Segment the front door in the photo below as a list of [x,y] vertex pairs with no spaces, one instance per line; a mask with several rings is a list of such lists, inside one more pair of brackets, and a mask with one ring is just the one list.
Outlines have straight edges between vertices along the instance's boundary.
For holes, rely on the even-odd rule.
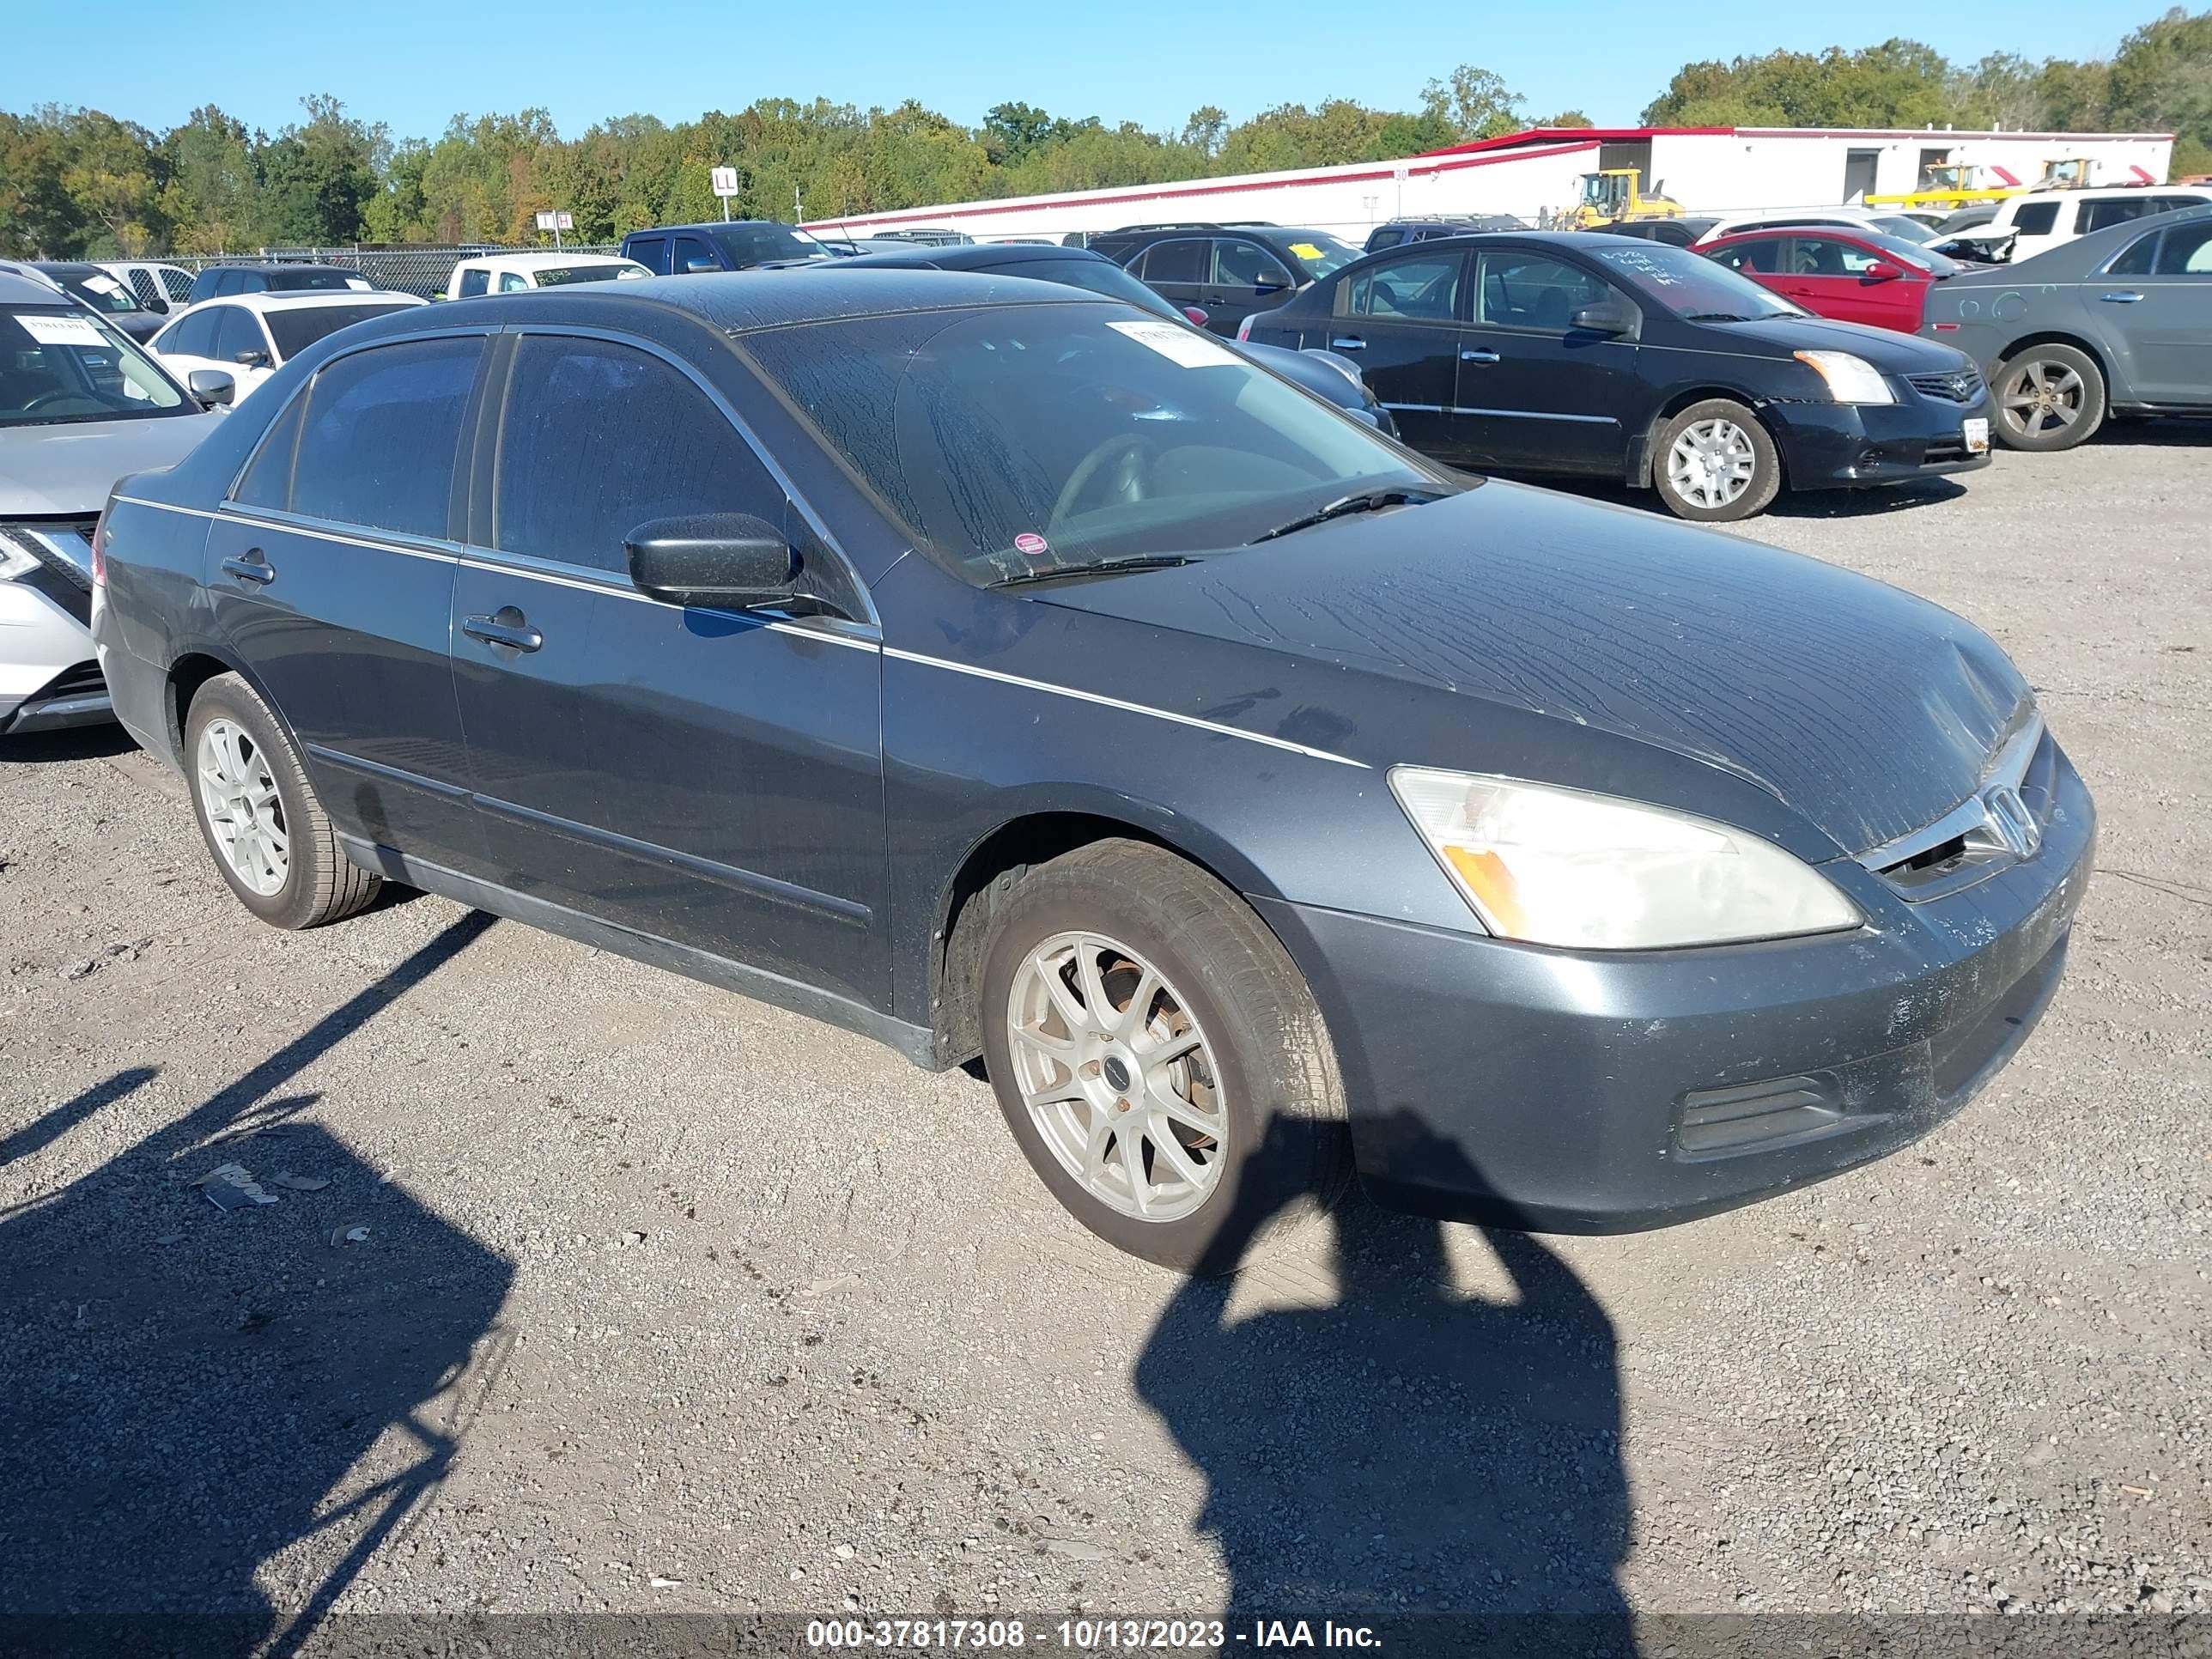
[[1200,304],[1209,314],[1206,326],[1218,333],[1233,337],[1244,317],[1286,301],[1295,290],[1295,278],[1279,258],[1256,240],[1242,237],[1215,238],[1211,244],[1211,280],[1202,287]]
[[440,864],[471,871],[481,864],[482,844],[467,798],[469,771],[454,701],[448,629],[458,544],[453,538],[457,450],[483,354],[483,336],[462,335],[374,346],[330,361],[275,422],[210,530],[207,585],[216,624],[302,746],[321,802],[337,830]]
[[1409,252],[1339,282],[1336,314],[1324,339],[1305,341],[1345,354],[1358,364],[1367,386],[1390,412],[1405,443],[1424,453],[1455,465],[1472,465],[1488,459],[1454,410],[1462,338],[1462,296],[1468,259],[1462,252]]
[[1480,255],[1472,323],[1460,353],[1455,414],[1501,469],[1621,475],[1626,465],[1627,431],[1643,422],[1634,338],[1577,327],[1575,319],[1585,308],[1609,304],[1633,316],[1634,303],[1592,270],[1540,251],[1502,248]]
[[2212,222],[2198,222],[2167,228],[2158,241],[2152,269],[2145,275],[2093,279],[2081,293],[2087,306],[2125,339],[2132,362],[2130,390],[2135,397],[2149,403],[2201,407],[2212,399]]
[[453,596],[456,681],[488,836],[509,884],[588,915],[882,1006],[887,995],[879,658],[867,633],[831,622],[689,609],[641,595],[629,580],[623,539],[642,521],[697,513],[748,513],[788,528],[823,592],[849,611],[865,605],[838,557],[789,518],[786,495],[715,400],[682,368],[639,344],[532,331],[516,339],[495,442],[478,445],[471,544]]
[[[1918,328],[1927,282],[1926,276],[1875,246],[1844,236],[1800,230],[1791,238],[1791,267],[1781,286],[1782,293],[1820,316],[1911,333]],[[1905,274],[1886,276],[1875,275],[1877,267],[1886,266]]]

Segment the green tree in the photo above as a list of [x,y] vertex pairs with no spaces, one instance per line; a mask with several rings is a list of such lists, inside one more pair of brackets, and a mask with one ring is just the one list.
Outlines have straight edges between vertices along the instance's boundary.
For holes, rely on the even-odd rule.
[[308,120],[289,128],[262,148],[261,162],[264,189],[264,237],[269,245],[321,246],[350,243],[362,239],[364,210],[380,186],[380,167],[391,153],[386,130],[348,118],[339,100],[325,95],[301,99]]

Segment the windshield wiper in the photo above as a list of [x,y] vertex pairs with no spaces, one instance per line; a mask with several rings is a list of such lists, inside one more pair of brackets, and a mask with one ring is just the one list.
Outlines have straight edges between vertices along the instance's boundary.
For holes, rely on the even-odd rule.
[[1446,491],[1395,486],[1358,493],[1328,502],[1313,512],[1276,526],[1253,538],[1249,544],[1255,544],[1356,514],[1377,511],[1394,506],[1425,504],[1442,498]]
[[1752,320],[1749,317],[1736,313],[1689,313],[1684,319],[1689,321],[1705,323],[1736,323]]
[[1176,567],[1200,562],[1189,556],[1179,555],[1137,556],[1087,564],[1036,569],[1002,578],[988,585],[996,588],[1100,574]]

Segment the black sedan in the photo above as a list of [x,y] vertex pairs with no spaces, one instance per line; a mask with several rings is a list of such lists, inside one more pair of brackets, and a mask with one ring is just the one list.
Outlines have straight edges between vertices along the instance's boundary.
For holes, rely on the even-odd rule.
[[[94,632],[118,717],[181,771],[218,876],[252,914],[285,928],[338,921],[396,880],[853,1028],[935,1068],[981,1057],[1005,1118],[1042,1182],[1100,1236],[1158,1261],[1217,1268],[1359,1172],[1386,1200],[1445,1214],[1583,1231],[1645,1226],[1722,1209],[1886,1154],[1951,1114],[2012,1055],[2053,994],[2091,863],[2093,805],[2003,651],[1957,615],[1820,561],[1430,465],[1188,327],[1059,287],[951,273],[829,270],[605,283],[419,307],[339,332],[293,359],[179,465],[123,479],[103,514]],[[858,1097],[820,1124],[827,1157],[901,1103]]]
[[1986,466],[1991,410],[1981,375],[1964,355],[1887,331],[1814,318],[1745,278],[1683,248],[1588,232],[1456,238],[1367,258],[1250,321],[1249,339],[1286,346],[1321,346],[1357,356],[1367,381],[1415,448],[1462,468],[1598,477],[1654,489],[1677,515],[1702,521],[1738,520],[1765,510],[1779,490],[1877,486]]
[[162,326],[167,319],[142,304],[129,286],[98,265],[81,261],[37,262],[33,268],[41,272],[77,301],[100,314],[105,320],[142,344]]
[[[1137,305],[1168,319],[1203,326],[1208,315],[1195,307],[1178,308],[1109,258],[1081,248],[1021,244],[969,244],[939,246],[855,256],[837,269],[943,270],[1014,276],[1061,283]],[[1246,356],[1364,422],[1397,436],[1394,419],[1364,383],[1356,363],[1339,354],[1320,349],[1298,350],[1239,342],[1238,348]]]
[[2066,450],[2093,436],[2111,412],[2133,416],[2212,414],[2212,207],[2197,207],[2116,224],[2017,264],[1966,272],[1929,292],[1921,331],[1974,356],[1995,389],[1998,435],[2009,447],[2039,452]]

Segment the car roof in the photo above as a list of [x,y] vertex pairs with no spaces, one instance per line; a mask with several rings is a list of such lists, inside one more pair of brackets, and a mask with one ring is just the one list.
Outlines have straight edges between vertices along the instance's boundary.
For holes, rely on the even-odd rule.
[[389,303],[408,305],[426,303],[420,297],[395,290],[349,289],[341,290],[283,290],[212,296],[189,307],[191,312],[218,305],[238,306],[261,313],[371,303]]
[[536,270],[573,267],[580,264],[599,264],[634,265],[639,263],[621,255],[591,252],[534,252],[509,253],[490,253],[471,256],[457,262],[456,269],[470,266],[504,266],[519,270]]
[[640,228],[626,234],[624,240],[631,236],[680,231],[708,232],[738,227],[770,226],[798,232],[800,228],[782,222],[756,218],[742,218],[726,221],[703,222]]
[[[851,270],[860,260],[840,260],[832,267],[711,273],[643,279],[616,284],[590,284],[443,302],[436,313],[441,325],[503,320],[522,313],[545,323],[556,321],[563,308],[573,308],[579,319],[611,323],[641,310],[693,318],[724,333],[737,334],[786,325],[938,310],[1001,307],[1012,303],[1127,303],[1083,290],[1007,276],[887,266],[860,274]],[[368,326],[404,332],[401,323],[384,319]]]
[[222,260],[203,267],[200,274],[222,270],[240,270],[264,273],[282,271],[335,272],[348,276],[362,276],[363,273],[356,270],[311,261],[258,260]]
[[907,251],[884,250],[842,259],[836,268],[842,270],[856,267],[887,269],[928,267],[947,270],[992,268],[1048,260],[1091,259],[1110,267],[1115,262],[1091,250],[1045,244],[1002,243],[996,244],[914,245]]

